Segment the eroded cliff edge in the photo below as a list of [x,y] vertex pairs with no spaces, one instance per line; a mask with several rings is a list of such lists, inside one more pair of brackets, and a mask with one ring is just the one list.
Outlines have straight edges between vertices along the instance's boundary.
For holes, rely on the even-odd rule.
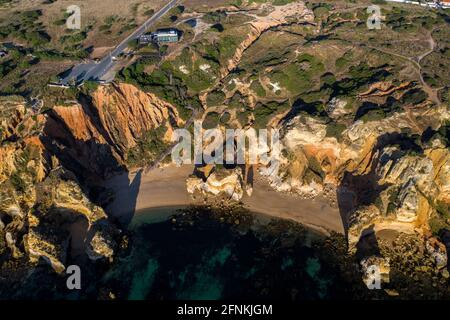
[[[28,274],[38,273],[48,265],[55,273],[62,274],[67,266],[73,263],[97,266],[105,266],[112,262],[119,247],[125,242],[118,222],[110,219],[103,208],[111,195],[102,186],[102,181],[116,173],[123,173],[143,159],[150,163],[169,139],[173,126],[183,125],[174,107],[153,95],[145,93],[131,85],[121,84],[108,87],[100,87],[90,95],[80,95],[77,103],[55,107],[37,115],[21,97],[7,97],[2,99],[0,163],[0,204],[1,262],[2,274],[11,274],[6,283],[18,285],[20,278]],[[150,147],[142,147],[145,141]],[[160,134],[154,137],[154,133],[159,130]],[[17,288],[17,296],[22,291]]]
[[[80,96],[79,102],[53,108],[41,114],[34,114],[20,97],[3,100],[1,163],[1,212],[2,265],[3,271],[16,267],[18,277],[47,265],[57,273],[62,273],[67,265],[75,261],[104,266],[112,261],[118,248],[126,246],[126,238],[122,236],[117,223],[109,219],[103,208],[108,202],[108,191],[101,188],[103,180],[134,167],[149,164],[168,146],[174,128],[184,126],[176,109],[170,104],[129,84],[116,84],[100,87],[89,95]],[[325,194],[339,206],[347,231],[346,235],[350,250],[355,252],[362,237],[390,230],[410,235],[420,240],[415,244],[428,250],[437,270],[445,276],[446,256],[446,226],[448,222],[449,188],[448,107],[423,104],[407,108],[378,121],[348,120],[345,101],[336,100],[329,106],[326,117],[312,114],[299,108],[277,119],[273,125],[279,128],[282,134],[283,153],[281,175],[273,176],[263,167],[258,168],[278,192],[291,192],[309,198]],[[242,191],[246,188],[238,171],[213,168],[202,178],[190,177],[190,187],[217,194],[238,188]],[[348,124],[338,137],[329,134],[330,119]]]

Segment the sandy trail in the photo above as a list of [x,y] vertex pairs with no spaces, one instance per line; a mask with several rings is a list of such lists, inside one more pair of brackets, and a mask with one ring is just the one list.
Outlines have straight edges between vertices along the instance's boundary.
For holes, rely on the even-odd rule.
[[[108,207],[108,212],[125,223],[130,223],[136,213],[145,209],[172,207],[180,207],[196,203],[187,192],[185,183],[186,179],[193,171],[193,167],[185,165],[181,167],[170,167],[153,169],[145,175],[141,172],[118,176],[109,181],[108,186],[115,190],[116,197],[114,202]],[[344,233],[344,229],[338,208],[331,208],[324,199],[307,200],[272,190],[264,180],[256,176],[252,197],[245,196],[242,201],[247,209],[253,212],[280,218],[293,220],[320,231],[329,230]]]

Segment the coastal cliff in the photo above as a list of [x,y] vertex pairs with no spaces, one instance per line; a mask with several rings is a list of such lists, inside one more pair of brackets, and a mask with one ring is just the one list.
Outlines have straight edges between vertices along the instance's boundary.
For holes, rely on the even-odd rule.
[[[161,136],[162,144],[170,138],[171,128],[182,124],[174,107],[152,94],[144,92],[131,85],[119,84],[108,87],[100,87],[90,95],[81,95],[77,103],[55,107],[41,114],[35,114],[23,98],[17,97],[4,98],[1,102],[2,112],[0,120],[2,143],[0,149],[0,248],[2,256],[1,272],[12,272],[16,277],[27,270],[37,270],[43,263],[48,265],[57,273],[62,273],[71,262],[104,264],[112,262],[122,238],[119,226],[111,220],[91,194],[103,193],[94,189],[113,173],[127,172],[131,154],[151,133],[164,126],[165,132]],[[139,157],[151,156],[151,150],[143,149]],[[11,275],[11,283],[16,279]]]
[[[173,106],[157,97],[128,84],[119,84],[106,87],[100,87],[89,95],[81,96],[78,103],[56,107],[36,116],[20,97],[3,101],[5,113],[1,120],[2,132],[0,179],[1,187],[0,227],[2,260],[2,271],[6,272],[12,268],[25,271],[46,264],[57,273],[63,273],[67,265],[75,261],[97,264],[111,264],[123,240],[122,233],[103,208],[106,189],[94,190],[106,179],[115,173],[125,173],[136,164],[129,159],[137,147],[140,151],[138,158],[157,156],[159,150],[139,148],[149,137],[163,143],[170,141],[173,129],[184,124]],[[257,168],[277,192],[292,193],[305,198],[327,196],[331,204],[338,207],[344,223],[349,252],[353,255],[368,236],[389,230],[412,237],[414,243],[426,252],[426,257],[445,278],[447,261],[445,237],[441,232],[448,221],[450,158],[448,143],[448,123],[450,116],[447,106],[430,106],[426,104],[404,109],[382,119],[349,121],[346,115],[349,111],[344,101],[336,100],[329,107],[326,118],[299,111],[278,118],[274,124],[280,129],[282,148],[279,173],[275,174],[262,165]],[[246,192],[251,197],[252,185],[247,166],[230,169],[207,166],[197,169],[187,181],[187,188],[190,193],[200,192],[204,195],[223,195],[239,203]],[[330,135],[330,117],[347,125],[339,135]],[[385,271],[389,269],[389,258],[369,256],[363,258],[361,264],[367,268],[367,261],[382,261]],[[161,128],[166,128],[162,135],[156,134]]]

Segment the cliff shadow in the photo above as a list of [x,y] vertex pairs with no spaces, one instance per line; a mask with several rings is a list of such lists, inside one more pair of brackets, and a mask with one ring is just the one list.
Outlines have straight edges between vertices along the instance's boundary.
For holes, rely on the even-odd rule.
[[108,216],[119,223],[124,228],[128,227],[134,216],[136,210],[136,206],[142,179],[143,169],[141,169],[133,176],[127,172],[116,176],[106,182],[105,187],[108,189],[113,191],[114,197],[113,201],[104,208]]
[[359,261],[366,257],[375,256],[380,256],[380,250],[373,224],[363,231],[361,237],[356,246],[356,256]]
[[[442,242],[446,248],[447,252],[447,255],[449,255],[450,251],[450,230],[446,228],[443,228],[439,230],[438,235],[439,233],[439,238]],[[447,270],[450,271],[450,263],[447,263]]]
[[126,167],[120,163],[120,157],[108,142],[104,143],[100,143],[97,139],[92,137],[88,139],[84,140],[74,135],[72,129],[68,127],[64,119],[58,114],[52,110],[46,113],[48,117],[43,130],[44,134],[39,137],[49,154],[57,158],[61,166],[73,172],[83,185],[88,181],[94,185],[98,182],[106,179],[111,176],[127,171]]
[[[133,176],[122,162],[119,154],[108,142],[100,143],[94,138],[86,140],[79,139],[56,112],[51,110],[47,113],[48,117],[44,130],[44,134],[39,138],[47,151],[47,161],[52,167],[58,165],[69,171],[73,172],[84,193],[91,202],[103,208],[111,221],[118,222],[122,225],[127,226],[134,214],[142,176],[142,169]],[[90,115],[91,119],[95,119],[95,115]],[[56,165],[53,158],[58,160]]]
[[[423,150],[415,141],[404,134],[398,133],[387,133],[378,137],[377,141],[372,150],[370,155],[371,159],[367,168],[360,168],[364,169],[364,173],[352,172],[346,171],[343,175],[341,182],[337,189],[337,197],[338,205],[346,236],[349,228],[349,215],[360,206],[368,206],[380,202],[380,196],[381,192],[388,188],[390,184],[385,184],[381,185],[378,183],[380,178],[376,171],[378,164],[382,166],[390,160],[398,161],[406,152],[423,153]],[[389,156],[381,156],[381,151],[388,146],[398,146],[398,149],[392,152]]]

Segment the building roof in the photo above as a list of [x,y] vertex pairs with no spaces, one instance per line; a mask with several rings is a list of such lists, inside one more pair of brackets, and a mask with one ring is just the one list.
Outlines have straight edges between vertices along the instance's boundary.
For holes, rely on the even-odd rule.
[[158,30],[154,33],[158,36],[178,36],[178,31],[175,29],[159,29],[161,30]]

